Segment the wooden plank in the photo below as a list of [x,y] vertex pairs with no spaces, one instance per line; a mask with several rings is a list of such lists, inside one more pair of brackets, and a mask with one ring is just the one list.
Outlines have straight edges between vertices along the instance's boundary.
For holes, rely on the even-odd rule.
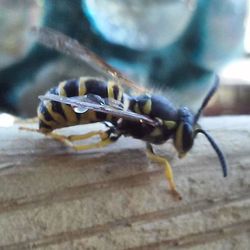
[[[201,122],[210,132],[224,151],[229,165],[229,177],[223,178],[217,157],[203,136],[199,135],[191,152],[183,160],[179,160],[171,143],[156,148],[158,152],[170,158],[174,170],[177,187],[184,199],[179,202],[174,201],[167,189],[162,167],[149,161],[146,157],[144,144],[140,141],[129,138],[122,138],[116,143],[104,149],[98,149],[81,153],[77,153],[56,141],[39,134],[18,130],[18,125],[0,130],[0,249],[131,249],[135,250],[148,249],[248,249],[250,244],[250,142],[250,116],[205,118]],[[93,125],[67,129],[62,133],[81,133],[94,128]]]

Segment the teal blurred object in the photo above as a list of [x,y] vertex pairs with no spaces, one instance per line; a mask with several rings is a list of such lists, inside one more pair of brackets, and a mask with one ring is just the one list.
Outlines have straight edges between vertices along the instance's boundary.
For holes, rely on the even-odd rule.
[[[121,1],[113,0],[44,0],[44,14],[42,22],[42,26],[50,27],[76,39],[82,43],[116,67],[130,74],[152,88],[164,94],[172,101],[178,105],[186,105],[195,110],[200,104],[214,80],[214,73],[231,60],[242,55],[243,49],[244,23],[247,13],[247,0],[141,0],[125,0]],[[5,68],[0,71],[0,109],[17,113],[19,103],[20,89],[24,89],[28,83],[32,84],[33,80],[43,66],[63,56],[36,43],[23,59]]]
[[[139,52],[134,62],[133,68],[140,69],[140,74],[144,76],[145,81],[151,87],[165,93],[168,96],[170,91],[173,99],[181,105],[189,104],[194,109],[198,106],[210,87],[214,80],[214,72],[217,72],[225,64],[243,54],[244,23],[247,13],[247,1],[243,0],[234,1],[224,0],[212,0],[168,1],[164,0],[148,1],[135,1],[128,0],[124,1],[106,0],[84,0],[83,9],[87,14],[95,31],[100,33],[103,38],[111,42],[126,46]],[[115,60],[115,66],[122,65],[121,69],[130,67],[130,61],[127,66],[123,61]],[[104,11],[108,9],[112,11]]]

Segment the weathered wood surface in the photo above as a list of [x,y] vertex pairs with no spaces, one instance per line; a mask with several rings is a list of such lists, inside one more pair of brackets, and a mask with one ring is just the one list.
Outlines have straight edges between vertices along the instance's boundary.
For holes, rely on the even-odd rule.
[[[0,129],[0,249],[131,249],[135,250],[150,249],[249,249],[250,243],[250,117],[224,117],[202,119],[202,124],[209,130],[225,153],[229,166],[229,178],[223,178],[216,155],[202,135],[198,136],[192,151],[186,158],[179,160],[170,142],[158,149],[161,154],[168,155],[171,159],[178,189],[184,198],[178,203],[169,195],[161,166],[151,163],[146,157],[144,144],[130,138],[122,138],[116,143],[104,149],[81,153],[77,153],[55,141],[36,133],[20,131],[17,126]],[[78,132],[86,129],[77,127],[70,131]]]

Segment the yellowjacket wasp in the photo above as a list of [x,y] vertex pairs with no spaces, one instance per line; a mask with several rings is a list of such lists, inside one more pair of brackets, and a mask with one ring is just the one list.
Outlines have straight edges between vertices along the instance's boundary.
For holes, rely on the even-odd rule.
[[[76,41],[57,32],[43,28],[33,30],[38,36],[38,41],[48,46],[63,52],[74,56],[80,58],[112,76],[113,80],[106,81],[101,79],[88,77],[81,77],[78,79],[62,81],[57,87],[52,88],[44,95],[39,97],[41,101],[38,108],[39,129],[35,131],[43,133],[63,142],[77,150],[87,150],[93,148],[106,146],[114,142],[121,136],[130,136],[145,141],[147,145],[147,154],[149,158],[157,161],[164,165],[167,179],[172,193],[179,198],[182,198],[177,191],[174,181],[171,167],[167,159],[155,154],[153,150],[152,144],[163,144],[171,138],[180,158],[184,156],[192,147],[195,138],[198,133],[204,134],[217,154],[221,165],[224,178],[227,174],[227,165],[223,154],[212,137],[197,124],[202,111],[209,101],[217,89],[219,81],[217,76],[212,88],[208,93],[197,113],[193,114],[187,107],[176,108],[167,98],[159,95],[143,94],[136,96],[126,94],[119,83],[124,83],[130,87],[136,85],[125,77],[119,72],[103,61],[99,57]],[[102,122],[107,126],[107,130],[99,131],[95,131],[82,135],[77,135],[65,136],[54,133],[53,130],[60,128],[82,124],[94,123],[96,122]],[[96,135],[100,135],[100,141],[96,143],[85,145],[74,145],[73,142],[86,139]]]

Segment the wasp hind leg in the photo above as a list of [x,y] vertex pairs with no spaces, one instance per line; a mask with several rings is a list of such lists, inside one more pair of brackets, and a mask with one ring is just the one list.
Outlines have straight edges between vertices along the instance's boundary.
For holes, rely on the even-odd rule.
[[151,144],[147,143],[147,155],[150,160],[157,162],[164,166],[165,170],[165,175],[169,185],[170,191],[174,197],[175,198],[179,200],[183,199],[182,198],[178,191],[176,190],[176,186],[174,181],[173,172],[170,164],[167,159],[161,156],[155,154],[154,152]]
[[[49,136],[64,143],[72,148],[77,151],[82,151],[97,148],[105,147],[115,142],[120,136],[118,135],[112,135],[111,137],[112,131],[113,133],[112,129],[108,129],[107,131],[97,130],[99,131],[93,131],[85,134],[79,135],[64,136],[54,133],[50,133]],[[99,136],[101,140],[95,143],[80,145],[75,145],[74,142],[77,141],[85,140],[95,136]]]
[[43,131],[40,129],[32,128],[21,126],[20,125],[19,130],[21,130],[31,132],[35,132],[40,133],[46,136],[48,136],[54,139],[64,143],[70,146],[71,146],[71,143],[69,141],[67,136],[65,136],[52,132],[47,132],[47,133]]
[[32,132],[43,133],[38,129],[32,128],[21,126],[17,128],[20,130],[22,130]]
[[[107,146],[110,144],[114,143],[120,136],[120,134],[116,133],[116,132],[113,127],[109,127],[109,129],[105,131],[102,130],[94,131],[85,134],[79,135],[74,135],[66,136],[53,132],[48,132],[46,133],[39,129],[24,127],[19,127],[20,130],[23,130],[31,132],[36,132],[41,133],[70,147],[77,151],[89,150],[90,149],[99,148]],[[85,140],[94,136],[98,136],[100,137],[100,141],[96,142],[96,143],[80,145],[75,145],[74,142],[77,141]]]

